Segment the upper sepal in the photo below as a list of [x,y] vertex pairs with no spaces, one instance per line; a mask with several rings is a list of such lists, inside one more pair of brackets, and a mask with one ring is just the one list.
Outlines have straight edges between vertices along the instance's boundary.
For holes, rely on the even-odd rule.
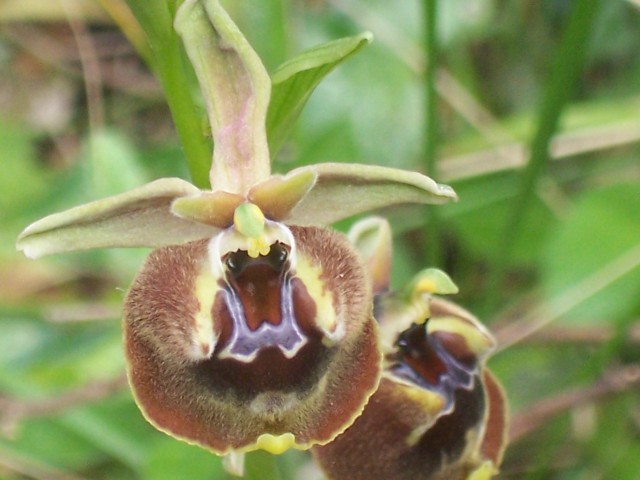
[[259,57],[217,0],[186,0],[177,11],[175,22],[175,29],[182,38],[200,85],[207,110],[214,142],[213,160],[210,176],[212,190],[223,190],[244,195],[253,184],[267,178],[270,173],[270,162],[265,123],[270,96],[271,81]]
[[30,258],[36,258],[50,254],[97,248],[120,247],[154,247],[182,243],[196,239],[210,237],[218,231],[214,228],[190,222],[177,217],[170,212],[170,205],[177,198],[199,194],[199,189],[187,182],[177,178],[162,178],[127,192],[95,201],[58,213],[46,217],[30,225],[19,235],[16,246]]

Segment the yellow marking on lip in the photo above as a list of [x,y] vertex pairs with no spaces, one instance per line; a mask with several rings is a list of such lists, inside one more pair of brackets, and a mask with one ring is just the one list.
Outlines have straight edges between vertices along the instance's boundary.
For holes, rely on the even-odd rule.
[[315,322],[322,330],[328,334],[331,340],[337,340],[330,336],[336,332],[337,324],[337,320],[334,306],[333,295],[331,291],[325,287],[325,283],[321,279],[322,272],[320,267],[314,265],[305,257],[301,255],[298,258],[298,262],[296,270],[296,275],[304,284],[310,297],[314,300],[316,308],[316,315]]
[[408,435],[405,439],[406,445],[411,447],[416,445],[429,428],[431,428],[442,415],[446,414],[445,409],[446,403],[444,398],[440,394],[417,387],[400,383],[394,379],[396,386],[397,392],[407,400],[420,408],[424,416],[424,420],[421,420],[421,424],[416,426]]
[[489,479],[499,472],[491,461],[485,461],[484,463],[470,473],[466,480],[491,480]]
[[194,330],[192,338],[195,356],[206,358],[210,356],[214,349],[216,340],[211,313],[214,301],[219,287],[217,281],[208,268],[204,268],[196,278],[195,285],[195,295],[199,304],[199,308],[194,319]]
[[452,316],[432,318],[427,325],[427,334],[442,332],[456,334],[462,337],[467,347],[477,356],[484,356],[491,352],[495,347],[495,341],[489,332],[479,326],[464,319]]
[[259,449],[264,450],[272,454],[279,455],[292,448],[296,447],[295,436],[291,432],[279,435],[274,435],[267,433],[265,433],[259,436],[255,445]]
[[403,384],[396,381],[397,385],[397,389],[400,394],[404,396],[413,403],[419,405],[424,412],[434,416],[440,416],[444,410],[446,404],[445,400],[441,394],[434,392],[412,385]]

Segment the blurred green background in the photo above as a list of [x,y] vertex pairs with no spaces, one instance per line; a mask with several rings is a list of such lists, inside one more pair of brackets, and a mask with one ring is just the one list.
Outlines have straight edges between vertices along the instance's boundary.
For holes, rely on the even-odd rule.
[[[436,178],[458,190],[460,202],[432,210],[411,208],[385,211],[395,230],[394,285],[402,286],[416,271],[434,262],[452,276],[462,291],[455,299],[489,324],[503,345],[489,365],[503,382],[512,404],[514,441],[508,450],[500,479],[640,479],[640,9],[636,1],[608,0],[601,3],[594,20],[575,27],[585,40],[567,49],[565,32],[578,5],[598,3],[585,0],[442,0],[437,7],[437,58],[434,71],[436,125],[425,122],[425,78],[424,5],[415,0],[243,0],[224,3],[271,71],[304,48],[365,30],[374,32],[375,42],[338,68],[316,91],[274,164],[276,172],[323,161],[371,163],[423,171],[427,168],[425,138],[435,138]],[[146,424],[133,402],[125,384],[119,315],[124,294],[147,250],[119,250],[63,255],[31,262],[15,251],[15,238],[27,224],[49,213],[124,190],[162,176],[190,176],[160,86],[112,18],[135,40],[135,24],[122,0],[0,0],[0,479],[227,479],[218,458],[165,436]],[[305,453],[291,452],[277,458],[277,473],[263,454],[252,456],[248,478],[321,479]],[[534,167],[524,168],[531,147],[540,154]],[[577,81],[556,82],[574,68]],[[548,151],[543,133],[554,134]]]

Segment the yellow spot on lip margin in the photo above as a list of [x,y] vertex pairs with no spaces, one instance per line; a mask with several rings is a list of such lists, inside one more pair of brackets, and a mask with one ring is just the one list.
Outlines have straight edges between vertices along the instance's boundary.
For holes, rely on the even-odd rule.
[[490,480],[491,477],[498,473],[497,469],[495,467],[491,461],[486,461],[470,473],[467,480]]
[[296,448],[295,437],[291,432],[279,435],[274,435],[267,433],[265,433],[259,436],[255,445],[256,448],[264,450],[272,454],[279,455],[290,449],[291,448]]
[[195,315],[192,336],[193,357],[196,359],[207,358],[211,356],[217,340],[211,315],[211,311],[217,292],[219,288],[216,280],[208,270],[204,269],[198,275],[195,282],[195,296],[199,303],[199,308]]
[[297,275],[303,282],[309,294],[314,301],[316,306],[316,315],[315,322],[322,330],[326,334],[322,341],[325,346],[333,345],[342,336],[342,332],[338,327],[332,292],[326,288],[324,281],[322,279],[322,272],[320,267],[311,263],[308,258],[303,256],[298,258]]

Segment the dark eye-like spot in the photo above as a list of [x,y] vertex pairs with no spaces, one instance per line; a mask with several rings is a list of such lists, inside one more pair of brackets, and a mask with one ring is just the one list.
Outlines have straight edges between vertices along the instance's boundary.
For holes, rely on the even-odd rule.
[[271,265],[277,269],[283,266],[286,261],[288,257],[288,250],[282,244],[277,244],[272,247],[269,257],[270,255]]
[[240,257],[239,252],[235,252],[233,253],[229,253],[224,260],[224,263],[227,269],[230,273],[235,274],[239,273],[243,267],[243,263],[244,263]]

